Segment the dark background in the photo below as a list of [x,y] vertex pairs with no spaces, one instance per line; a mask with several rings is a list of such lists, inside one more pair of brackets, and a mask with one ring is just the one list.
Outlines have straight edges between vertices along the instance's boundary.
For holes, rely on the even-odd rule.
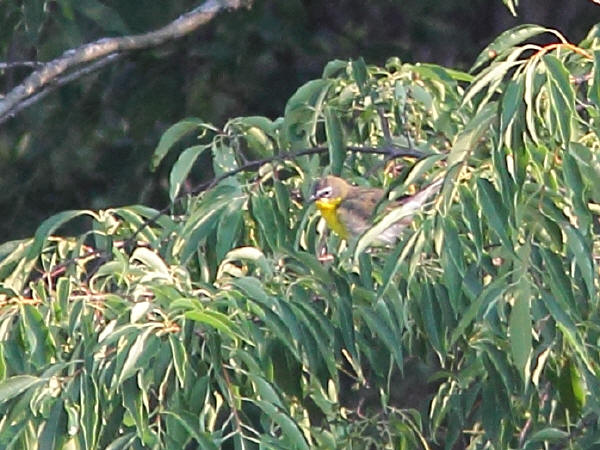
[[[30,236],[43,219],[65,209],[104,208],[138,202],[161,208],[167,204],[167,175],[175,155],[167,159],[155,174],[148,170],[151,155],[164,129],[184,117],[196,116],[220,126],[229,118],[242,115],[263,115],[273,118],[281,115],[287,99],[303,82],[320,76],[327,60],[363,57],[369,64],[382,64],[393,55],[406,62],[430,62],[467,71],[479,52],[503,31],[522,23],[535,23],[558,29],[573,43],[581,41],[600,17],[600,7],[588,0],[522,0],[515,19],[499,0],[442,1],[422,0],[349,0],[333,1],[311,0],[256,0],[252,8],[225,13],[190,36],[155,49],[130,54],[104,69],[61,88],[0,127],[0,242]],[[202,2],[189,0],[97,0],[25,1],[10,0],[0,3],[0,60],[7,62],[25,60],[49,61],[66,50],[102,37],[146,32],[164,25]],[[8,92],[30,72],[22,68],[0,72],[0,92]],[[196,179],[211,175],[197,171]]]

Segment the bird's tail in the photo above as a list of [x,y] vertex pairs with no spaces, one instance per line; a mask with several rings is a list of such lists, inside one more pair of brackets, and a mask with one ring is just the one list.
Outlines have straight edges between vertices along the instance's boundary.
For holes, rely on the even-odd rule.
[[406,197],[402,202],[402,209],[408,214],[415,212],[421,208],[428,200],[432,196],[438,192],[443,184],[444,179],[443,177],[436,180],[418,192],[411,196]]

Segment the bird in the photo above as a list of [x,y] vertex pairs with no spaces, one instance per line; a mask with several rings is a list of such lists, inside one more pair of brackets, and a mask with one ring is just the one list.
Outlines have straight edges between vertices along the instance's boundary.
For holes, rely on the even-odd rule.
[[[373,214],[377,206],[385,195],[385,191],[379,188],[355,186],[339,176],[327,175],[315,183],[309,202],[315,202],[317,208],[331,230],[346,240],[358,237],[373,225]],[[402,232],[411,222],[413,216],[433,194],[438,192],[443,182],[443,178],[440,178],[416,193],[393,201],[386,207],[386,211],[401,207],[405,210],[403,216],[380,234],[375,242],[376,245],[390,245],[394,244]]]

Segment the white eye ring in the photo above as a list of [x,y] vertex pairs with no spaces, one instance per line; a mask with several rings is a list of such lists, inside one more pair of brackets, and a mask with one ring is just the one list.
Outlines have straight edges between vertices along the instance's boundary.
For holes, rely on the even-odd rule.
[[329,197],[330,196],[332,192],[332,188],[330,186],[317,190],[316,195],[317,198]]

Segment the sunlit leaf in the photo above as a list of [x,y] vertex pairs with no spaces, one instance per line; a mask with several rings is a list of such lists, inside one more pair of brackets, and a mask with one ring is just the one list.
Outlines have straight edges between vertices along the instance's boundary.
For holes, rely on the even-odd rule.
[[479,67],[495,57],[499,54],[516,45],[538,34],[545,33],[547,29],[538,25],[524,24],[510,29],[502,33],[490,44],[481,51],[471,69],[471,72],[476,71]]

